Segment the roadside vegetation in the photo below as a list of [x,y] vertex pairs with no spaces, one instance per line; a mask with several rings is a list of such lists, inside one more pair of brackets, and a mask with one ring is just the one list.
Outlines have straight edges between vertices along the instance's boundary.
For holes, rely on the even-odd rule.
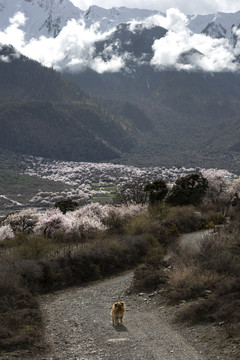
[[[10,214],[0,224],[0,351],[6,351],[27,348],[35,345],[41,331],[42,322],[36,296],[75,285],[82,285],[122,271],[135,268],[134,280],[131,289],[133,293],[158,290],[162,292],[167,302],[173,304],[190,301],[190,305],[181,310],[176,317],[179,321],[198,322],[223,322],[229,336],[236,338],[240,335],[239,300],[240,253],[238,203],[238,181],[232,182],[224,178],[213,178],[198,174],[189,174],[170,186],[158,180],[146,184],[140,180],[118,189],[115,201],[108,204],[90,203],[80,207],[75,200],[64,199],[40,215],[33,208]],[[178,238],[183,234],[212,228],[212,234],[200,246],[200,250],[182,249]],[[191,304],[192,300],[199,300]]]

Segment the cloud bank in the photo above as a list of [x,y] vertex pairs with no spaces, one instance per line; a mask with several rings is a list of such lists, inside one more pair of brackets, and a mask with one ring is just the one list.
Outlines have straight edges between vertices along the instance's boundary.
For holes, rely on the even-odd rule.
[[[77,21],[73,19],[69,21],[56,38],[47,38],[43,36],[37,39],[25,40],[25,35],[21,27],[27,20],[22,12],[17,12],[9,21],[9,25],[4,31],[0,31],[0,44],[12,44],[16,49],[26,56],[40,62],[45,66],[52,67],[57,70],[81,71],[90,68],[99,73],[108,72],[117,72],[124,68],[126,62],[129,57],[128,53],[121,54],[116,51],[116,43],[114,47],[109,46],[104,50],[107,54],[107,59],[96,54],[95,49],[95,42],[108,39],[112,34],[115,29],[101,34],[96,23],[92,28],[86,28],[82,20]],[[193,34],[187,27],[187,18],[183,13],[176,9],[167,9],[166,16],[156,15],[147,19],[141,23],[142,27],[149,28],[158,25],[168,30],[165,36],[155,41],[152,47],[153,51],[153,55],[150,65],[159,71],[168,68],[174,68],[178,70],[194,71],[198,70],[210,72],[231,71],[239,71],[239,63],[235,60],[240,57],[240,29],[234,29],[236,42],[233,46],[227,39],[213,39],[203,34]],[[138,24],[133,21],[130,25],[130,30],[134,32]]]

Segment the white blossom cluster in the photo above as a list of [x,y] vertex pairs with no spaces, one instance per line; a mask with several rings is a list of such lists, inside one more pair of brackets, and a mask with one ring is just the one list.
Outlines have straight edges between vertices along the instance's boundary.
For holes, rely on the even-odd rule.
[[202,175],[208,180],[208,189],[205,196],[204,201],[206,203],[215,203],[213,204],[219,203],[223,204],[228,207],[235,196],[240,197],[240,178],[231,174],[226,170],[207,169],[202,171]]
[[79,233],[87,231],[96,231],[107,230],[105,222],[112,213],[120,219],[128,219],[140,213],[147,212],[147,206],[134,205],[126,206],[124,205],[116,207],[112,205],[102,205],[98,203],[90,203],[74,211],[64,214],[57,208],[52,208],[41,214],[34,211],[34,209],[23,210],[13,214],[8,215],[0,228],[0,241],[13,237],[15,232],[35,233],[33,234],[53,237],[57,233]]
[[[151,167],[140,168],[132,166],[120,165],[109,163],[70,162],[64,161],[51,161],[39,157],[25,156],[23,162],[24,174],[63,183],[69,187],[63,192],[44,192],[40,190],[30,199],[29,206],[47,207],[64,198],[70,198],[77,201],[82,200],[89,201],[94,197],[109,196],[110,192],[105,187],[113,185],[117,188],[125,183],[129,183],[135,179],[140,179],[144,182],[150,182],[160,178],[169,183],[173,183],[179,177],[194,172],[202,170],[198,168],[192,168],[188,169],[184,167],[179,168],[173,167],[169,169],[162,167]],[[92,184],[98,184],[97,187]]]
[[0,227],[0,242],[6,239],[9,239],[14,237],[14,233],[10,225],[4,225]]
[[[59,209],[53,208],[47,210],[41,213],[32,208],[24,210],[8,215],[4,220],[0,229],[0,241],[13,237],[15,232],[20,232],[41,234],[45,236],[53,237],[57,232],[70,233],[78,233],[86,231],[99,231],[108,229],[107,220],[111,217],[117,217],[120,219],[127,219],[147,211],[147,206],[137,205],[132,204],[116,206],[109,204],[92,203],[86,205],[81,207],[74,211],[63,214]],[[206,170],[202,169],[201,171],[203,175],[208,181],[209,186],[204,199],[205,203],[216,203],[220,204],[227,209],[230,205],[234,198],[240,199],[240,179],[226,170],[222,170],[210,169]],[[122,173],[124,167],[119,165],[105,164],[88,164],[93,172],[101,173],[100,169],[111,169],[111,182],[113,178],[114,169],[120,167]],[[179,170],[174,169],[177,178],[187,174]],[[87,163],[80,163],[83,168],[87,173]],[[65,163],[53,162],[55,166],[61,164],[65,164],[70,167],[69,163]],[[135,175],[134,168],[126,167],[126,171],[132,171]],[[42,198],[48,198],[49,193],[44,193]],[[49,167],[47,172],[51,173],[51,168]],[[90,189],[90,185],[88,182],[87,189]],[[190,172],[195,172],[192,168]],[[89,172],[87,176],[92,176]],[[42,160],[40,158],[40,165]],[[59,170],[61,173],[61,166]]]

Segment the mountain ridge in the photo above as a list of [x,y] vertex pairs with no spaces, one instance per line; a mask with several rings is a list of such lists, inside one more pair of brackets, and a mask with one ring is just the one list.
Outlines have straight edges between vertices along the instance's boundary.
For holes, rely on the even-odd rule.
[[[88,28],[95,24],[99,25],[98,30],[102,32],[109,30],[122,23],[126,23],[134,20],[138,22],[146,20],[149,16],[160,15],[164,16],[165,14],[157,10],[152,10],[122,7],[114,7],[107,9],[94,5],[90,6],[85,12],[78,7],[74,6],[70,0],[20,0],[14,3],[4,0],[0,0],[0,29],[3,30],[9,25],[9,18],[13,17],[15,13],[23,11],[27,19],[25,25],[21,26],[25,33],[26,39],[37,38],[41,36],[52,37],[56,37],[69,20],[83,20]],[[240,23],[240,11],[234,13],[226,13],[220,12],[212,14],[202,15],[187,15],[188,23],[187,25],[190,30],[197,34],[203,33],[214,38],[224,37],[231,41],[235,41],[232,30],[233,26],[239,27]]]

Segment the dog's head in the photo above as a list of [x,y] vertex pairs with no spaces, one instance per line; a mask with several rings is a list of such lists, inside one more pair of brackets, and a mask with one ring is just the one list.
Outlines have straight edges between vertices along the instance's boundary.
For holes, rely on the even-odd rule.
[[115,309],[118,310],[123,310],[125,306],[124,307],[124,302],[120,301],[118,303],[117,301],[114,305]]

